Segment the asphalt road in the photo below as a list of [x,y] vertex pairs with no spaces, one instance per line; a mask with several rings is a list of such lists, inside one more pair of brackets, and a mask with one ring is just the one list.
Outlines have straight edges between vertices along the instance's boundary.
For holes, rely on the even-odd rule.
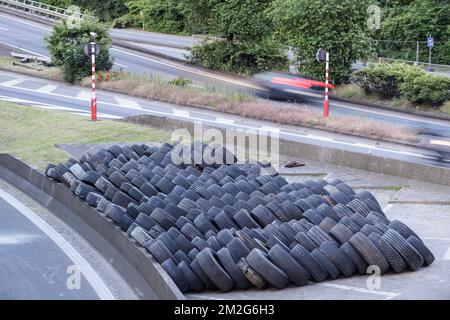
[[[363,153],[370,153],[374,155],[419,163],[427,163],[446,167],[448,163],[437,162],[435,153],[418,148],[395,144],[383,143],[377,141],[327,132],[320,130],[314,130],[297,127],[278,125],[201,109],[190,108],[118,94],[97,90],[99,118],[115,119],[128,116],[146,114],[190,121],[200,121],[231,129],[258,130],[278,133],[281,137],[310,144],[324,146]],[[0,77],[0,99],[41,108],[63,111],[81,115],[88,117],[90,113],[90,91],[80,87],[67,85],[38,78],[25,76],[18,76],[13,73],[3,73]]]
[[0,228],[0,300],[21,299],[55,299],[59,300],[114,299],[112,294],[101,279],[86,260],[57,232],[41,218],[12,195],[0,188],[0,215],[1,219]]

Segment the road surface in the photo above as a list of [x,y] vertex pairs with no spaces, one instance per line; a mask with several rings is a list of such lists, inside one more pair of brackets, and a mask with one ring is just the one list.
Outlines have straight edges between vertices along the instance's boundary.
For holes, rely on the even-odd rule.
[[4,182],[0,178],[0,270],[0,300],[25,299],[88,300],[110,300],[118,298],[131,299],[135,298],[130,289],[120,280],[111,287],[109,271],[99,268],[99,264],[91,262],[97,259],[98,253],[91,249],[85,249],[82,240],[78,240],[76,233],[70,232],[70,236],[66,238],[67,226],[56,218],[49,212],[37,205],[26,196]]
[[[185,107],[118,94],[97,90],[99,118],[114,119],[129,116],[147,114],[189,121],[201,121],[226,128],[271,131],[279,133],[280,137],[315,145],[324,146],[363,153],[369,153],[379,156],[419,163],[427,163],[442,166],[448,166],[447,162],[441,163],[436,161],[436,154],[418,148],[395,144],[383,143],[373,140],[337,134],[320,130],[307,129],[301,127],[287,126],[254,120],[207,110]],[[9,101],[41,108],[63,111],[85,116],[90,116],[90,91],[77,86],[72,86],[33,77],[4,72],[0,77],[0,100]]]

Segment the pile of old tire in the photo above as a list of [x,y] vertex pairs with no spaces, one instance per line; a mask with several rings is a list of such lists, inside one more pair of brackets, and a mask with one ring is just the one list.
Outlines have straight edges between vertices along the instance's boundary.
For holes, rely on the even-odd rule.
[[62,165],[49,165],[46,171],[47,176],[66,185],[77,196],[120,227],[134,241],[145,248],[162,266],[182,292],[218,289],[222,290],[275,287],[282,288],[290,284],[301,286],[309,283],[366,273],[369,266],[379,268],[379,273],[414,271],[433,262],[433,255],[416,233],[400,221],[389,221],[374,196],[368,191],[356,192],[344,182],[336,179],[328,182],[322,179],[289,184],[282,176],[261,174],[262,164],[238,164],[224,165],[200,163],[174,164],[171,157],[174,145],[164,144],[159,147],[150,147],[145,145],[115,146],[85,155],[78,161],[71,159]]

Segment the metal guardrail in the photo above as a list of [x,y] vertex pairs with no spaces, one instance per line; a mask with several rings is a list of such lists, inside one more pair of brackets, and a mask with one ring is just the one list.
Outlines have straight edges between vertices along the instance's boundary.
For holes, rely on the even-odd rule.
[[29,0],[0,0],[0,5],[3,6],[32,15],[38,15],[46,17],[53,20],[72,19],[82,19],[85,17],[90,17],[92,16],[85,15],[78,11],[70,8],[65,9],[50,5],[40,2]]

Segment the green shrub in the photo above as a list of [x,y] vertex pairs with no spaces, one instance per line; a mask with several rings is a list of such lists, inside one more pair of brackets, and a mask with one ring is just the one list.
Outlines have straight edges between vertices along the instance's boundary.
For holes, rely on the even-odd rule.
[[81,22],[80,27],[74,27],[70,25],[65,21],[59,24],[55,24],[51,35],[46,38],[48,48],[51,54],[52,63],[62,68],[64,80],[70,83],[74,83],[91,74],[91,59],[84,54],[84,46],[91,41],[90,31],[98,34],[96,41],[100,47],[100,53],[96,60],[96,71],[108,71],[113,67],[113,62],[109,54],[109,49],[111,45],[111,40],[108,34],[108,30],[106,26],[96,20],[90,20],[86,19]]
[[285,70],[287,67],[287,57],[274,42],[267,40],[259,42],[246,42],[216,41],[209,43],[206,40],[201,46],[197,46],[193,49],[190,60],[193,63],[200,64],[209,68],[246,74],[252,74],[260,71],[269,70]]
[[403,82],[400,86],[401,94],[407,99],[417,104],[421,104],[437,106],[440,105],[450,98],[450,78],[432,75],[430,74],[425,74],[418,77],[408,79],[408,81]]
[[400,86],[405,81],[410,81],[407,79],[413,79],[425,75],[424,71],[418,67],[402,63],[393,63],[391,64],[379,64],[370,66],[357,71],[352,76],[352,82],[360,86],[366,94],[377,95],[386,99],[397,98],[401,96]]

